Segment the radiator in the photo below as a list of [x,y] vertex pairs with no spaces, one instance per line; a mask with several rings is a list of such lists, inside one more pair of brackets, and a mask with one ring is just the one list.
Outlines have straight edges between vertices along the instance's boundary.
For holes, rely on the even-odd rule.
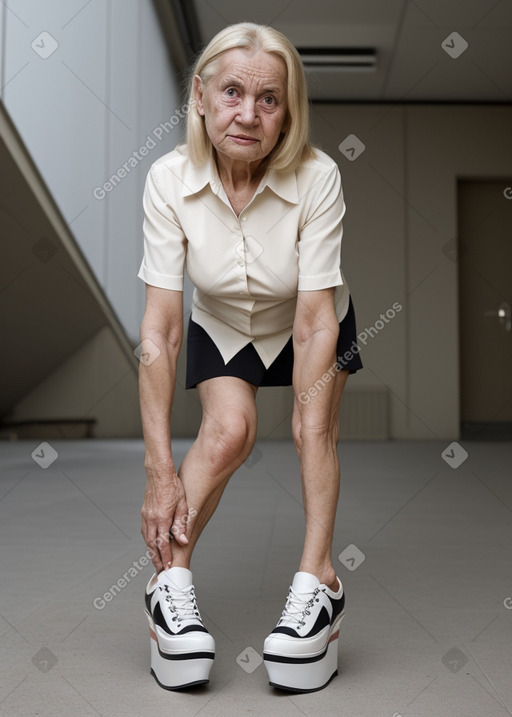
[[388,440],[390,435],[389,422],[389,398],[387,390],[379,389],[368,389],[364,390],[346,390],[343,394],[340,413],[340,420],[341,429],[340,436],[341,440]]

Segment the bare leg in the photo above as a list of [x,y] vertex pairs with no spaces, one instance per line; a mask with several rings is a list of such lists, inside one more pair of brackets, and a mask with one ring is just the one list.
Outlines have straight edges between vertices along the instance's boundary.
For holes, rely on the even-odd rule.
[[332,563],[332,545],[339,490],[339,464],[337,452],[337,444],[339,436],[339,409],[342,395],[349,372],[341,371],[336,375],[330,410],[329,425],[311,429],[301,425],[300,406],[296,399],[292,422],[295,441],[301,464],[301,476],[306,525],[305,542],[299,570],[316,575],[321,582],[337,590],[336,573]]
[[256,436],[257,424],[257,411],[255,401],[257,388],[242,380],[232,377],[218,377],[199,383],[198,387],[203,413],[202,423],[196,440],[187,453],[178,472],[184,487],[190,516],[187,535],[189,543],[185,546],[172,543],[173,566],[189,568],[193,550],[201,533],[214,512],[230,477],[251,453]]

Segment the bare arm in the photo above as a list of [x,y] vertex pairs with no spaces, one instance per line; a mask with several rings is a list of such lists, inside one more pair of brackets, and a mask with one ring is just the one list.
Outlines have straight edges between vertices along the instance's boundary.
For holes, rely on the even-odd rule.
[[167,567],[172,561],[172,553],[169,536],[171,531],[176,540],[184,546],[188,541],[186,537],[187,506],[183,486],[177,474],[171,450],[170,419],[176,382],[176,368],[183,335],[183,293],[146,285],[146,309],[141,326],[140,337],[147,363],[141,361],[139,367],[139,392],[141,415],[145,446],[145,465],[147,480],[144,502],[141,510],[142,520],[141,532],[146,543],[152,552],[152,560],[157,572]]

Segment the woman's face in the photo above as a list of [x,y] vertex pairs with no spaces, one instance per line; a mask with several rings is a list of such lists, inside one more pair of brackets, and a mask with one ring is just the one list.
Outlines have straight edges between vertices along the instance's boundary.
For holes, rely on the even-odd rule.
[[220,57],[217,74],[203,87],[199,75],[194,77],[194,86],[197,109],[205,118],[206,131],[221,160],[251,162],[259,162],[270,153],[277,143],[287,115],[287,74],[285,62],[276,55],[261,50],[254,54],[247,50],[238,48],[226,52]]

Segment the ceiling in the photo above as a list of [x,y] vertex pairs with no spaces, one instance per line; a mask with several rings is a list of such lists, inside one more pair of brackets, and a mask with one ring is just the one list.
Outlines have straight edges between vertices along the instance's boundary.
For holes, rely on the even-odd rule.
[[313,101],[400,102],[512,102],[512,0],[424,0],[240,0],[169,0],[179,17],[180,32],[192,52],[197,52],[220,30],[229,24],[245,21],[271,25],[288,36],[297,48],[375,48],[376,64],[374,69],[315,68],[307,71],[310,96]]

